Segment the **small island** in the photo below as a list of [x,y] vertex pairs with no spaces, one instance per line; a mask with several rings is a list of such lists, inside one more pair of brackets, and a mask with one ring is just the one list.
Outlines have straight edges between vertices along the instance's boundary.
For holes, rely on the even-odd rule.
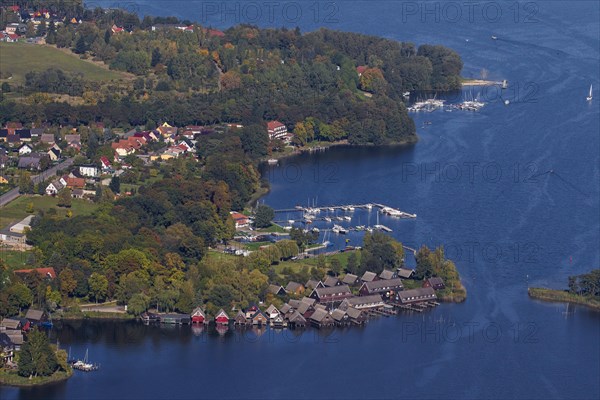
[[568,280],[568,289],[564,290],[556,290],[544,288],[529,288],[528,293],[531,298],[545,301],[569,303],[582,305],[600,312],[600,269],[594,269],[590,273],[574,276],[570,276]]

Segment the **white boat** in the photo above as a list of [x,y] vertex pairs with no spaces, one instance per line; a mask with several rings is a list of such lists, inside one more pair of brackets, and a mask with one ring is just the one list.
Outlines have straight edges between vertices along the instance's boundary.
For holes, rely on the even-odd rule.
[[332,221],[331,218],[327,217],[326,217],[323,219],[327,222],[331,222]]
[[288,223],[290,224],[294,224],[295,222],[295,221],[290,219],[289,221],[288,219]]
[[591,101],[593,97],[592,94],[592,83],[590,86],[589,93],[586,99],[587,101]]
[[492,36],[490,37],[494,40],[497,40],[498,39],[497,36]]
[[332,229],[333,232],[339,234],[343,234],[347,233],[346,229],[341,226],[337,225],[334,225]]
[[332,212],[336,211],[335,210],[335,208],[333,207],[329,207],[328,210]]
[[344,216],[343,218],[348,221],[351,221],[351,217],[349,216]]
[[371,210],[373,206],[373,205],[369,203],[370,204],[366,204],[365,207],[366,209]]
[[405,97],[409,97],[410,95],[410,93],[411,92],[407,91],[403,93],[404,98]]
[[508,83],[506,79],[505,78],[502,82],[502,89],[506,89],[508,87]]
[[276,165],[278,164],[278,160],[276,159],[268,159],[268,164],[271,165]]
[[313,227],[315,228],[312,228],[312,232],[314,232],[318,233],[320,231],[317,227]]
[[348,205],[347,210],[352,212],[353,211],[356,209],[352,206],[349,206]]

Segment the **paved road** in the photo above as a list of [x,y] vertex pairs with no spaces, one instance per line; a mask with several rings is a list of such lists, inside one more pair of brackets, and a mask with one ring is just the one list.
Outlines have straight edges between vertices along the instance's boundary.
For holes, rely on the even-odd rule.
[[[34,184],[37,184],[46,180],[51,177],[55,176],[57,171],[60,169],[65,169],[69,167],[73,164],[74,158],[69,158],[62,162],[45,171],[38,175],[34,176],[31,178]],[[2,207],[14,200],[20,196],[19,189],[18,187],[7,192],[0,197],[0,207]]]

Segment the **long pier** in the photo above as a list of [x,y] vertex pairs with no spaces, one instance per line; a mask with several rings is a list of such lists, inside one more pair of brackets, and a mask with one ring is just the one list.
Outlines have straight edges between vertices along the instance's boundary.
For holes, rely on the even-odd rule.
[[373,208],[378,208],[384,214],[396,217],[405,218],[417,218],[416,214],[405,212],[395,208],[378,203],[368,203],[364,204],[350,204],[342,205],[320,206],[309,207],[297,206],[295,208],[274,210],[276,213],[291,212],[302,212],[310,214],[318,213],[324,211],[332,211],[341,210],[351,212],[356,208],[360,208],[370,210]]

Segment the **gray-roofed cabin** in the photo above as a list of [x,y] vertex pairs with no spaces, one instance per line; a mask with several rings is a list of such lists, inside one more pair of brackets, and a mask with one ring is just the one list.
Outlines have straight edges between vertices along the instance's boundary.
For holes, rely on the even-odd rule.
[[307,287],[305,288],[309,288],[313,290],[318,287],[324,287],[324,285],[322,281],[318,281],[313,279],[309,279],[311,280],[308,280],[305,286]]
[[335,321],[329,313],[325,310],[321,309],[317,309],[308,319],[312,325],[320,328],[333,326],[335,325]]
[[379,274],[379,278],[385,280],[389,280],[397,278],[398,276],[396,271],[388,270],[389,269],[385,269]]
[[350,321],[355,324],[360,325],[364,324],[366,320],[366,316],[365,315],[362,311],[352,307],[350,307],[346,310],[346,314],[347,314]]
[[420,288],[407,290],[396,293],[396,300],[403,304],[418,303],[418,302],[431,301],[437,299],[434,289],[430,287],[425,288]]
[[403,268],[398,268],[397,271],[398,277],[406,279],[411,278],[414,272],[414,270]]
[[303,285],[297,282],[291,281],[287,284],[287,285],[285,289],[288,294],[294,294],[298,295],[303,293],[305,289]]
[[354,297],[345,300],[341,303],[340,308],[344,310],[350,308],[362,309],[377,308],[381,307],[385,304],[380,294],[371,295]]
[[341,282],[337,278],[332,276],[328,276],[323,282],[324,286],[327,287],[332,287],[341,285]]
[[9,330],[20,330],[22,326],[20,320],[8,318],[4,318],[0,323],[0,331]]
[[378,275],[373,272],[367,271],[362,275],[361,280],[363,282],[371,282],[378,279]]
[[378,293],[385,297],[393,296],[393,293],[403,290],[403,286],[402,282],[400,278],[393,278],[395,279],[383,280],[379,280],[371,282],[364,282],[359,291],[361,296],[374,294]]
[[331,312],[331,316],[335,321],[338,326],[345,326],[349,324],[350,322],[348,318],[348,316],[344,310],[338,309],[336,309]]
[[351,274],[346,274],[343,278],[341,282],[344,284],[351,286],[355,285],[359,283],[359,278],[357,275]]
[[275,295],[282,296],[286,295],[286,289],[279,285],[275,285],[271,284],[268,288],[268,292],[273,294]]
[[445,285],[442,279],[438,277],[430,277],[432,278],[428,278],[423,284],[423,287],[431,287],[435,290],[441,290],[445,288]]
[[330,287],[322,288],[318,288],[314,289],[310,296],[308,296],[316,300],[320,303],[334,303],[343,301],[346,298],[353,296],[348,285],[341,285],[339,286]]
[[26,313],[25,318],[30,321],[31,324],[39,324],[44,322],[48,320],[47,315],[44,311],[32,309],[29,309]]
[[307,322],[306,318],[304,318],[301,314],[296,311],[294,311],[288,318],[288,326],[292,328],[303,328],[306,326]]
[[248,322],[244,313],[242,310],[239,310],[234,319],[234,325],[241,326],[249,325],[248,324]]

